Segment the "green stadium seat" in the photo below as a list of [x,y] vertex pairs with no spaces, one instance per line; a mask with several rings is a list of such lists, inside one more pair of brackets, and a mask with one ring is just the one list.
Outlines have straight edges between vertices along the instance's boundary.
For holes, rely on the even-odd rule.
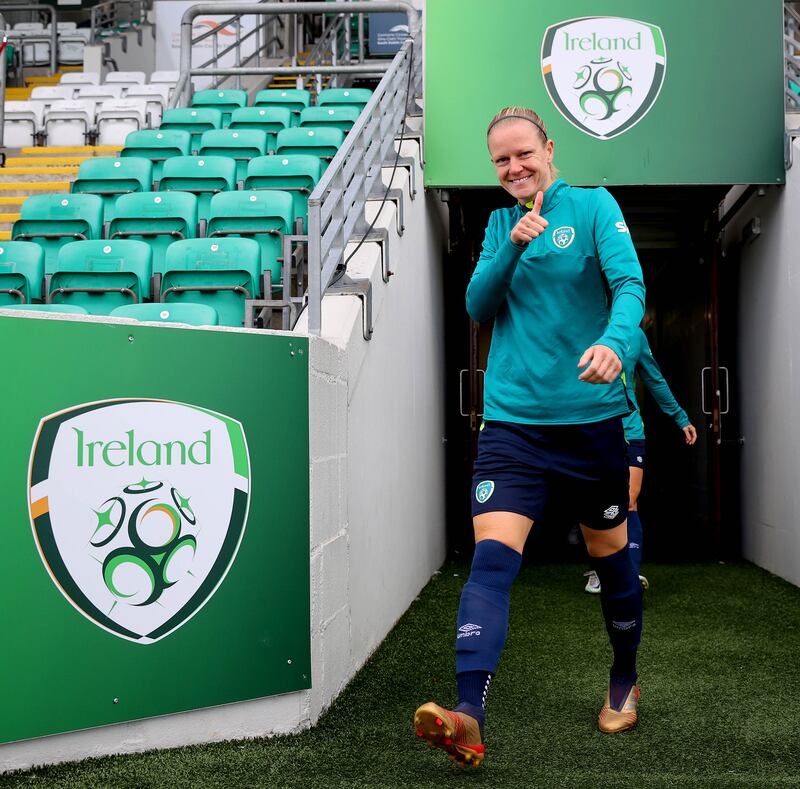
[[365,88],[327,88],[320,91],[317,102],[318,106],[324,106],[332,104],[356,106],[360,112],[369,101],[373,94],[372,90]]
[[222,118],[223,114],[221,110],[212,108],[199,108],[184,107],[164,110],[159,130],[177,130],[188,131],[192,136],[192,151],[197,150],[200,138],[203,132],[214,129],[219,129],[223,127]]
[[117,197],[127,193],[150,191],[153,183],[153,163],[147,158],[121,158],[117,159],[98,157],[92,157],[81,163],[77,178],[71,185],[71,193],[94,194],[103,198],[104,212],[104,222],[110,222],[114,215],[114,207]]
[[162,130],[154,129],[131,132],[126,138],[125,146],[120,153],[121,158],[133,157],[148,158],[153,165],[153,180],[157,182],[160,178],[164,160],[169,158],[191,154],[191,134],[183,130]]
[[127,318],[140,321],[187,324],[195,326],[214,326],[219,324],[218,316],[215,309],[204,304],[186,302],[169,304],[159,303],[144,303],[125,305],[116,308],[110,313],[111,317]]
[[276,189],[291,192],[293,200],[293,214],[296,220],[302,219],[302,232],[307,232],[307,208],[308,198],[321,177],[323,170],[323,163],[318,156],[302,155],[290,155],[288,156],[268,156],[255,158],[249,163],[244,185],[246,190]]
[[0,306],[4,307],[10,304],[30,303],[34,299],[42,299],[42,282],[44,277],[45,257],[44,251],[39,245],[24,241],[0,241]]
[[169,303],[195,302],[209,305],[217,311],[220,325],[231,326],[243,326],[245,321],[245,300],[260,296],[260,249],[257,242],[248,238],[220,238],[216,239],[190,239],[174,243],[167,250],[164,274],[161,285],[161,301]]
[[29,196],[21,206],[21,218],[14,223],[12,229],[12,240],[32,241],[42,247],[45,253],[45,273],[49,274],[55,271],[59,248],[78,239],[98,239],[102,237],[103,219],[103,199],[94,194],[54,195],[45,194]]
[[124,304],[141,302],[149,293],[152,273],[152,251],[145,242],[133,240],[86,240],[66,245],[59,252],[56,271],[51,277],[47,297],[48,303],[78,305],[94,315],[108,315],[114,309]]
[[339,129],[316,126],[286,129],[278,133],[277,140],[276,154],[279,156],[291,154],[310,154],[320,157],[325,163],[322,168],[327,167],[327,163],[333,158],[344,139],[344,132]]
[[214,195],[211,200],[209,217],[206,232],[206,237],[244,237],[251,238],[258,242],[261,252],[260,273],[271,272],[273,290],[279,290],[282,282],[281,273],[283,250],[283,236],[292,233],[294,223],[292,195],[286,191],[246,191],[224,192]]
[[222,125],[226,126],[229,121],[233,110],[247,106],[247,92],[243,90],[226,90],[213,89],[209,90],[201,90],[194,93],[191,104],[192,108],[209,108],[216,109],[222,112]]
[[26,310],[51,313],[76,314],[89,315],[88,311],[84,308],[76,305],[58,304],[17,304],[13,305],[1,305],[0,309],[19,310]]
[[243,182],[246,175],[247,165],[252,158],[265,155],[267,151],[267,132],[254,129],[234,130],[224,129],[205,132],[201,138],[198,157],[220,156],[232,158],[236,161],[236,182]]
[[207,219],[209,206],[212,195],[225,190],[232,190],[236,188],[236,161],[232,158],[217,156],[187,156],[174,158],[165,162],[162,177],[159,183],[159,191],[182,191],[194,193],[198,198],[198,217],[202,220]]
[[331,105],[324,107],[308,107],[300,112],[300,127],[309,126],[321,126],[339,129],[346,133],[350,130],[357,120],[360,114],[359,109],[353,106],[345,105]]
[[292,113],[288,108],[277,106],[267,106],[265,107],[244,107],[233,111],[228,128],[229,130],[256,129],[267,132],[268,136],[267,145],[267,151],[275,151],[277,134],[282,129],[291,127]]
[[115,209],[115,217],[109,225],[109,239],[130,239],[146,242],[152,251],[153,270],[155,274],[163,274],[166,250],[174,242],[188,238],[196,238],[198,225],[197,196],[187,192],[146,192],[119,196]]
[[303,89],[268,89],[259,91],[256,95],[254,103],[254,107],[273,106],[277,106],[286,108],[290,110],[292,114],[292,126],[296,126],[299,122],[299,114],[302,109],[311,105],[311,96],[310,91]]

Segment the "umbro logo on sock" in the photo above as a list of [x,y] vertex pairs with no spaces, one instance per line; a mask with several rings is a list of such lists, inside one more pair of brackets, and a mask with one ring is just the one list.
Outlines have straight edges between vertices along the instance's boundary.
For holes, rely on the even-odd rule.
[[618,505],[613,505],[605,510],[603,513],[603,517],[609,520],[615,518],[619,513],[620,510]]
[[612,621],[612,627],[617,630],[626,631],[631,629],[636,626],[636,620],[629,621]]
[[481,634],[482,626],[477,625],[470,623],[458,627],[457,639],[473,636],[478,636]]
[[629,548],[632,549],[640,549],[641,546],[638,543],[634,542],[630,542],[629,544]]

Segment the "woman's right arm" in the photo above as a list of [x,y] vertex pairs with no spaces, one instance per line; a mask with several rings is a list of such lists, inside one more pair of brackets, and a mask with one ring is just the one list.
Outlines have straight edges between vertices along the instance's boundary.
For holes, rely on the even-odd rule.
[[478,321],[485,321],[494,317],[504,301],[519,260],[527,245],[522,245],[512,242],[508,233],[499,238],[497,212],[492,212],[486,232],[480,257],[467,289],[466,300],[467,311],[472,319]]

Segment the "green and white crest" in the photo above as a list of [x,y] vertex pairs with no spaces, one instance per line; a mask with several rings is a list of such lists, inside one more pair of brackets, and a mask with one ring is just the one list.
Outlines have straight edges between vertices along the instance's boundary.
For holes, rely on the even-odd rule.
[[571,245],[575,238],[575,231],[573,227],[569,226],[561,226],[553,231],[552,237],[555,245],[561,249],[565,249]]
[[125,639],[145,644],[157,641],[180,627],[200,610],[218,588],[233,563],[245,530],[249,502],[250,466],[246,440],[241,424],[227,416],[191,405],[167,401],[134,399],[85,403],[42,418],[32,448],[29,475],[29,503],[33,533],[44,565],[62,594],[81,613],[103,629]]
[[476,487],[476,493],[475,491],[476,500],[481,504],[485,503],[493,494],[495,487],[494,481],[486,480],[479,483]]
[[666,44],[660,27],[645,22],[619,17],[585,17],[557,23],[546,29],[542,43],[541,60],[544,81],[551,100],[565,118],[584,133],[599,139],[611,139],[629,130],[647,114],[658,98],[666,73]]

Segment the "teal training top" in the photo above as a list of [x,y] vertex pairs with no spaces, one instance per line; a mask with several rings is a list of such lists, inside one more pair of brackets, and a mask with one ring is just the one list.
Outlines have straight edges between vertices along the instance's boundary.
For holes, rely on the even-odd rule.
[[494,211],[490,217],[481,254],[466,293],[467,311],[475,321],[495,320],[484,391],[484,419],[529,424],[573,424],[594,422],[631,412],[621,378],[606,386],[579,381],[578,361],[588,348],[598,343],[608,346],[623,360],[643,316],[645,292],[639,261],[619,206],[606,189],[573,188],[559,178],[545,191],[541,214],[550,223],[545,232],[525,246],[512,243],[509,233],[528,209],[519,205]]
[[644,332],[639,328],[623,361],[623,369],[625,377],[625,383],[629,399],[637,409],[623,419],[626,441],[645,439],[644,425],[635,395],[635,377],[637,372],[663,412],[674,419],[680,430],[692,423],[686,413],[678,404],[653,356]]

